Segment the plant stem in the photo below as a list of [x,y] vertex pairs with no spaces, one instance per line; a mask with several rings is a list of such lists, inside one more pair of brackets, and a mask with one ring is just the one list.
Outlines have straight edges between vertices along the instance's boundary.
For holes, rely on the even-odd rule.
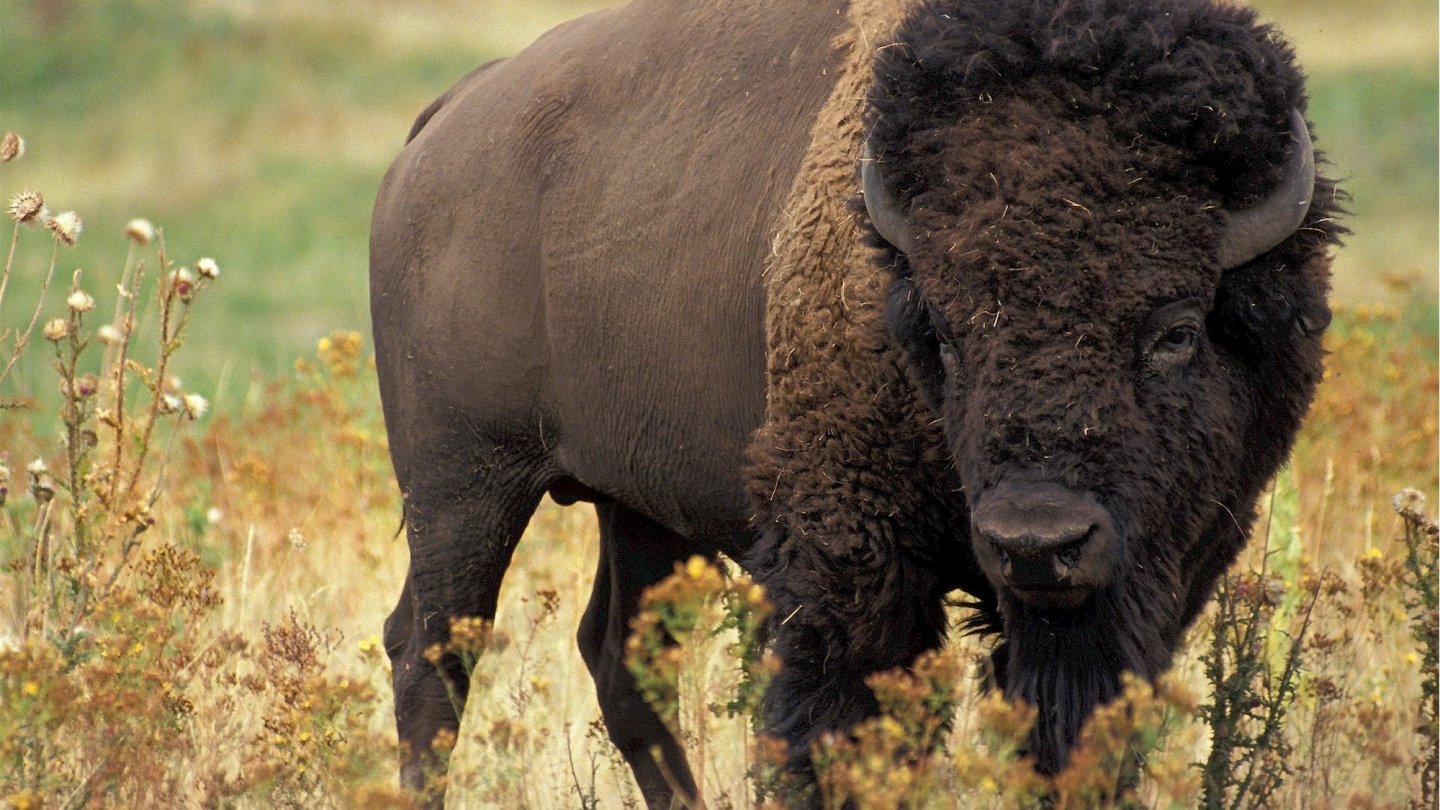
[[25,329],[18,334],[10,356],[3,370],[0,370],[0,382],[6,379],[26,346],[43,309],[45,301],[58,261],[59,244],[58,240],[53,244],[52,255],[47,272],[38,295],[35,309],[29,322]]
[[12,236],[6,260],[2,270],[0,270],[0,305],[3,305],[5,294],[12,269],[14,257],[16,252],[20,230],[20,223],[16,222],[12,232]]

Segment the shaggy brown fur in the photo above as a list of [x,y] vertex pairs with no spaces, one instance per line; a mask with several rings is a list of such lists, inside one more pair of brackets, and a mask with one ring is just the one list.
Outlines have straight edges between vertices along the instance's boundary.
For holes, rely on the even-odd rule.
[[[1279,246],[1243,266],[1224,271],[1215,259],[1222,208],[1248,205],[1272,188],[1286,159],[1289,109],[1306,107],[1292,52],[1247,9],[1193,0],[1154,3],[1116,0],[934,0],[915,8],[873,60],[873,83],[854,59],[816,127],[768,273],[769,396],[766,421],[751,448],[750,488],[762,537],[749,561],[776,604],[775,645],[784,665],[767,698],[768,718],[802,769],[818,733],[847,727],[875,710],[863,676],[908,662],[943,639],[942,593],[960,587],[978,599],[977,625],[1003,635],[994,657],[1001,688],[1041,709],[1030,747],[1039,770],[1055,772],[1089,711],[1118,692],[1121,671],[1157,676],[1247,536],[1258,494],[1285,457],[1319,378],[1330,246],[1338,235],[1335,185],[1322,177],[1304,226]],[[1050,482],[1095,495],[1116,523],[1120,546],[1113,582],[1072,611],[1038,611],[986,578],[975,560],[968,510],[975,499],[1015,482]],[[853,193],[863,119],[917,240],[911,256],[900,255],[866,227],[872,254],[859,251],[843,200]],[[1179,305],[1203,318],[1192,346],[1167,353],[1168,313]]]
[[[882,310],[889,278],[875,263],[847,206],[863,141],[863,105],[875,44],[888,41],[902,3],[874,0],[851,5],[851,27],[835,46],[846,54],[845,68],[812,131],[810,147],[792,189],[766,270],[768,371],[767,419],[750,446],[750,493],[759,502],[764,536],[790,540],[764,549],[755,573],[769,584],[781,610],[784,666],[766,698],[772,727],[789,741],[798,761],[805,761],[813,732],[846,727],[874,712],[873,698],[860,679],[869,672],[908,661],[939,642],[944,627],[939,596],[959,586],[978,594],[988,589],[963,545],[939,548],[929,541],[965,520],[962,503],[946,494],[955,487],[935,413],[913,395],[905,373],[909,360],[887,333]],[[805,573],[784,578],[787,570]]]

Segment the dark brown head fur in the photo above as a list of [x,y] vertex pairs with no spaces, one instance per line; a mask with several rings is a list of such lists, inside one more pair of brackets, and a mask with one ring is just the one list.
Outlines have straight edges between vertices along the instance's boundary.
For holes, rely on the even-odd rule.
[[897,275],[887,313],[896,337],[913,359],[915,383],[939,408],[965,500],[972,511],[1038,488],[1062,488],[1099,503],[1114,537],[1084,571],[1102,582],[1079,606],[1046,602],[1007,586],[1010,558],[978,519],[970,542],[998,597],[991,623],[1006,639],[995,660],[1004,691],[1041,707],[1031,750],[1041,771],[1055,771],[1091,708],[1117,694],[1122,670],[1153,677],[1168,665],[1177,642],[1245,541],[1258,494],[1285,458],[1320,377],[1329,247],[1339,235],[1335,184],[1321,177],[1304,225],[1280,245],[1238,268],[1222,269],[1216,256],[1224,210],[1252,204],[1277,182],[1289,143],[1288,111],[1306,109],[1301,77],[1290,49],[1248,9],[1194,0],[1137,3],[1132,0],[933,0],[913,12],[892,46],[880,50],[869,105],[872,147],[885,159],[886,182],[906,213],[915,242],[910,255],[882,250]]

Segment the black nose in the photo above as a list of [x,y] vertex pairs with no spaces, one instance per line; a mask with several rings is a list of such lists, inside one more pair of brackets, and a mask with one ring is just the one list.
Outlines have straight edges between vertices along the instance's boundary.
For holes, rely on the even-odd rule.
[[986,534],[986,540],[992,544],[1001,564],[1003,577],[1014,587],[1028,589],[1068,586],[1081,559],[1083,546],[1088,542],[1092,529],[1068,531],[1055,535],[1026,533],[1015,536],[1002,536],[992,532]]
[[1070,490],[1052,483],[1003,484],[983,494],[972,517],[979,557],[991,557],[992,567],[1006,586],[1021,590],[1037,590],[1096,587],[1106,578],[1113,533],[1109,513],[1090,492]]

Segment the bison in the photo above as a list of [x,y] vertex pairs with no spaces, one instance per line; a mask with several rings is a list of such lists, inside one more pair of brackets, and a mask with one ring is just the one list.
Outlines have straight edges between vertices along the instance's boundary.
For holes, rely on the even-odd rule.
[[995,635],[993,684],[1040,710],[1028,750],[1041,773],[1060,769],[1086,715],[1117,693],[1123,671],[1156,677],[1246,540],[1258,495],[1286,456],[1320,377],[1330,249],[1341,233],[1335,183],[1316,174],[1302,78],[1289,47],[1248,9],[1215,0],[862,0],[818,2],[636,0],[559,27],[516,56],[475,70],[422,113],[380,188],[371,235],[371,297],[379,382],[411,554],[408,577],[385,629],[406,784],[420,785],[435,732],[459,725],[442,674],[464,695],[468,678],[452,656],[432,665],[423,651],[448,637],[450,617],[492,618],[509,557],[541,496],[593,502],[602,533],[599,569],[577,638],[610,733],[652,808],[697,789],[679,746],[637,693],[620,655],[642,591],[690,555],[729,554],[755,572],[776,608],[770,639],[783,664],[765,699],[766,720],[804,777],[812,741],[875,713],[865,675],[906,664],[945,640],[944,595],[960,589],[974,602],[970,629]]

